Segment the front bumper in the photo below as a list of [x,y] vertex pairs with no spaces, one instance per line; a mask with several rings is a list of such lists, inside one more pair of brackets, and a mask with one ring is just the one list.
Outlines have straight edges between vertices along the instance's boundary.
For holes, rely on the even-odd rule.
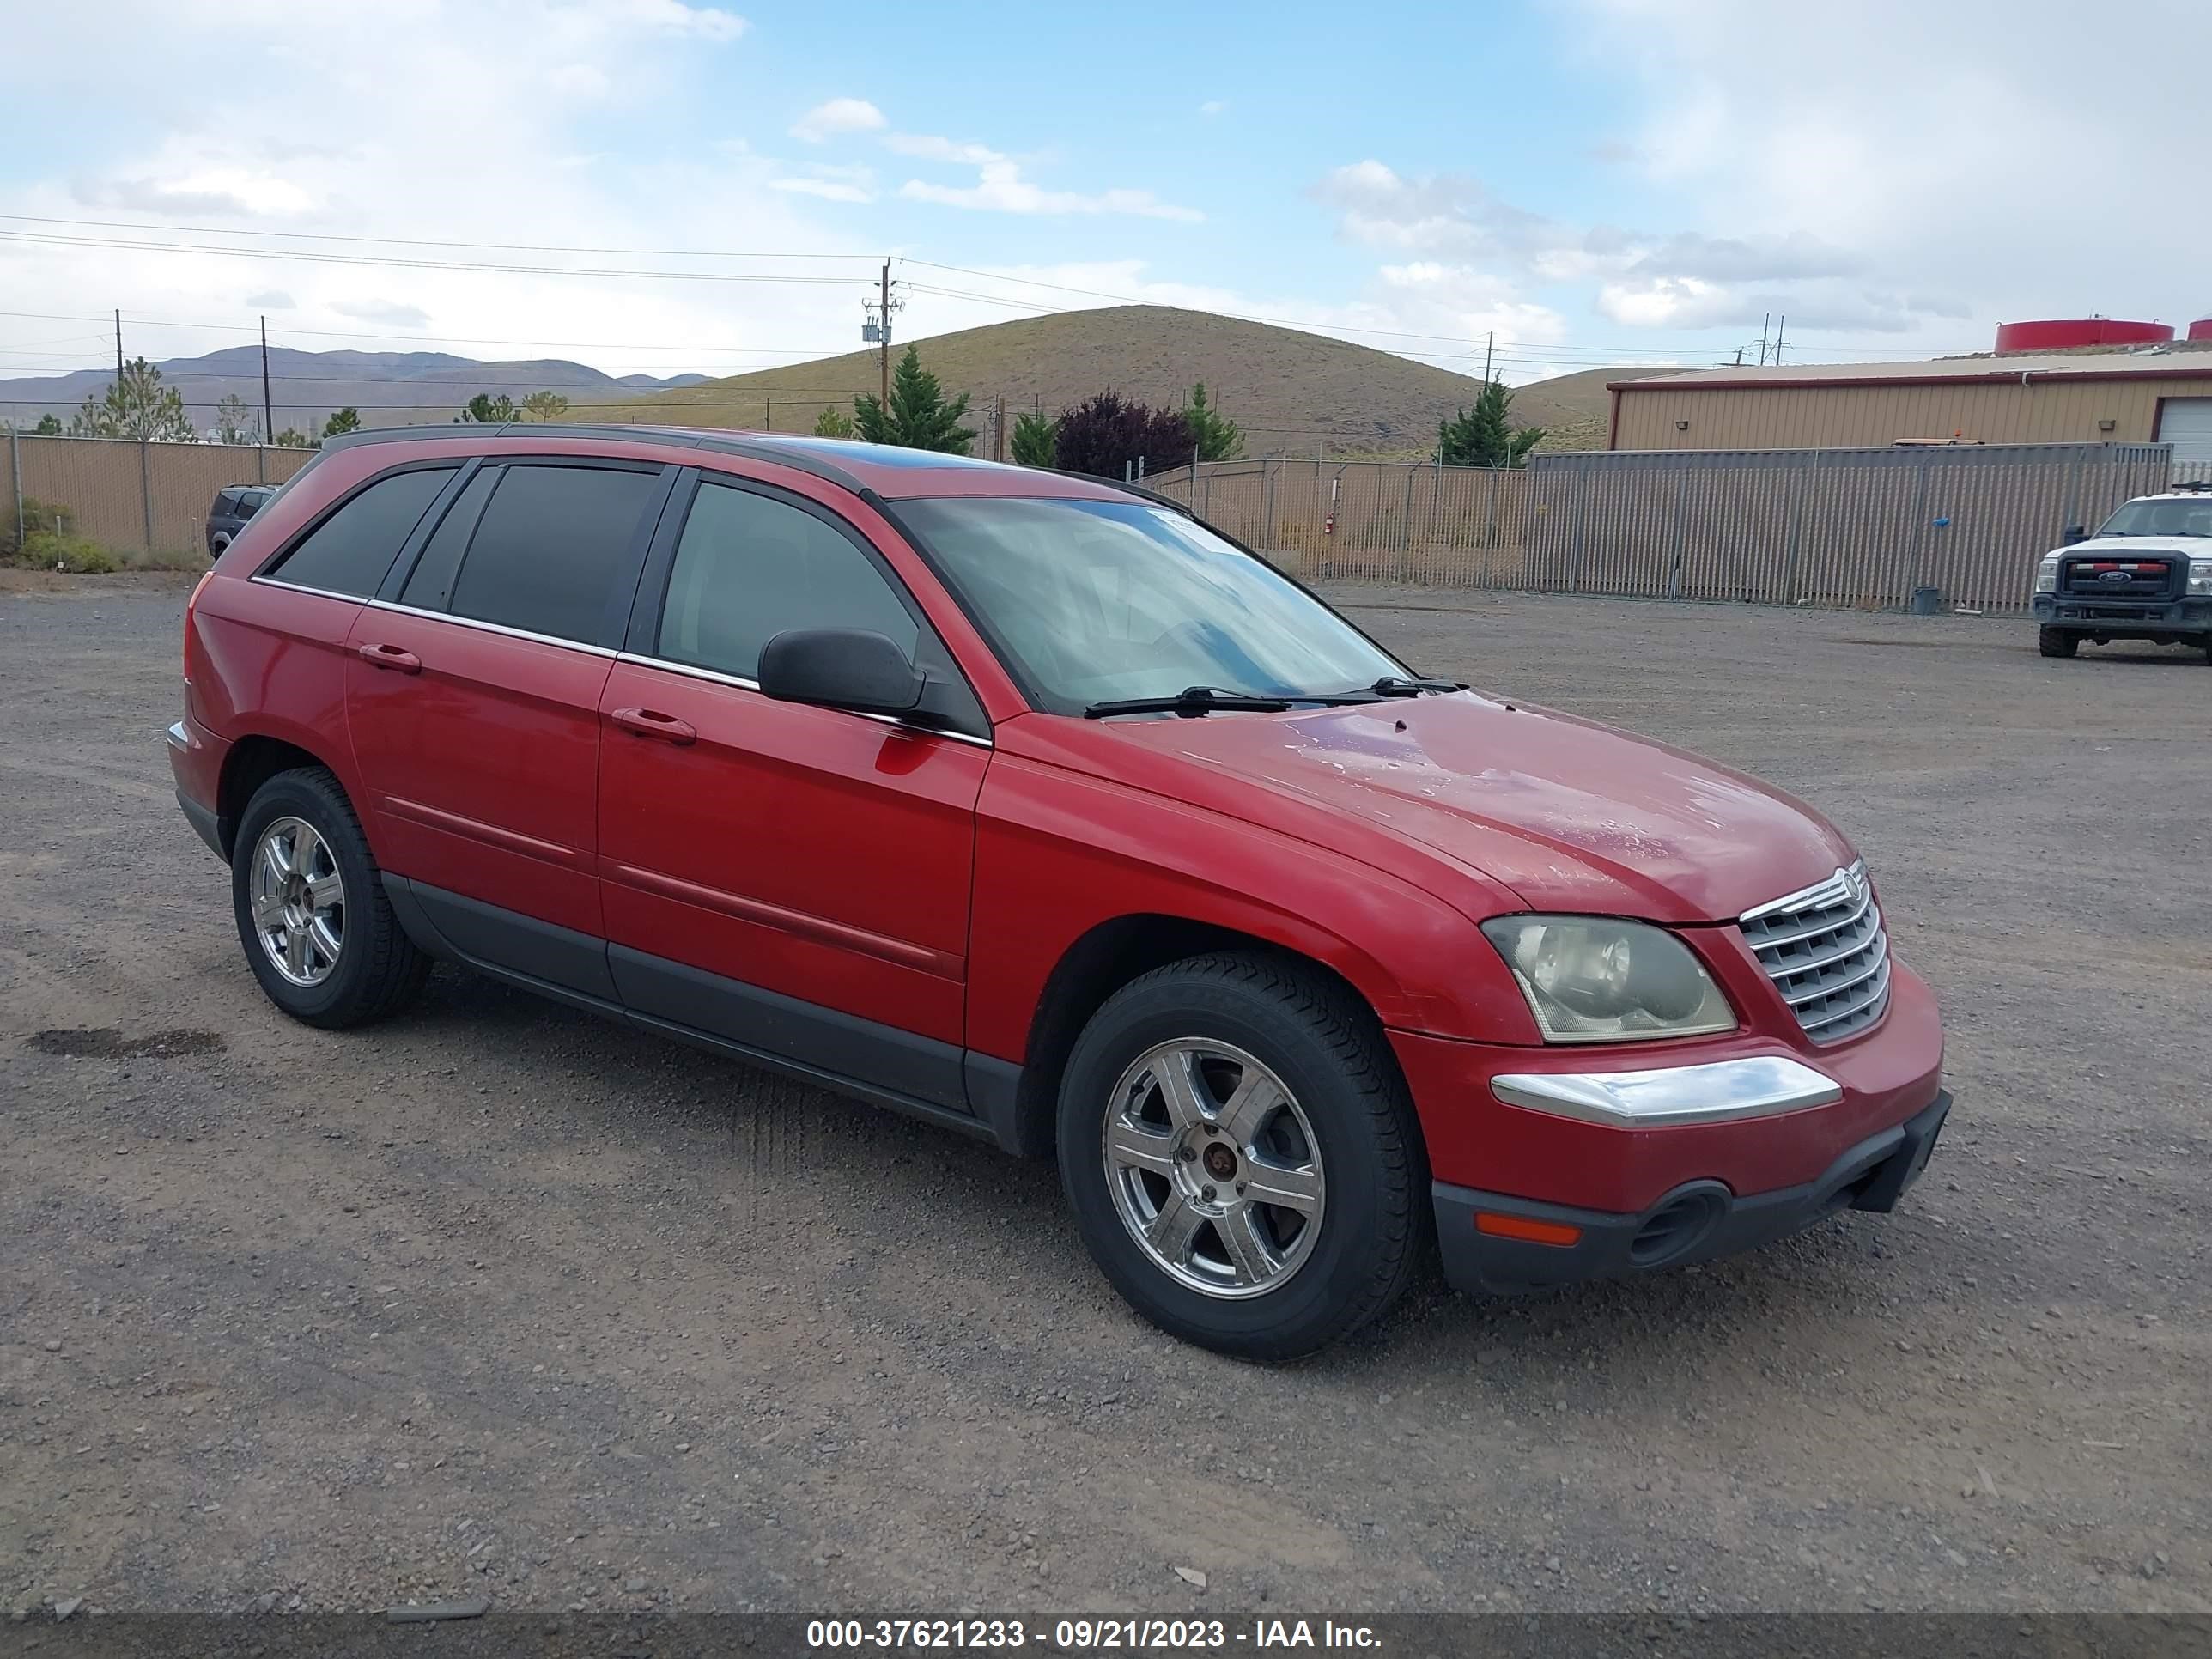
[[2075,629],[2087,632],[2123,635],[2142,633],[2181,634],[2212,632],[2212,598],[2188,598],[2158,601],[2103,600],[2089,598],[2040,593],[2032,599],[2032,612],[2038,624]]
[[1679,1186],[1637,1214],[1592,1211],[1436,1182],[1432,1195],[1445,1277],[1454,1288],[1468,1292],[1514,1293],[1586,1279],[1615,1277],[1711,1259],[1766,1244],[1845,1209],[1887,1212],[1926,1167],[1952,1102],[1948,1093],[1939,1090],[1931,1103],[1906,1121],[1867,1138],[1843,1153],[1816,1179],[1800,1185],[1740,1197],[1718,1179],[1699,1179]]

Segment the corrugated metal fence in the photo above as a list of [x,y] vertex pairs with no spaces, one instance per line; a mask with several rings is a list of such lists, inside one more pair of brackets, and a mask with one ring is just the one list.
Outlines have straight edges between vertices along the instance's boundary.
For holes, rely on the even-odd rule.
[[49,515],[59,509],[74,532],[122,555],[203,551],[205,517],[217,491],[230,485],[288,481],[316,452],[300,448],[158,442],[9,434],[0,462],[0,540],[14,538],[20,510],[28,529],[52,528]]
[[1921,586],[1940,589],[1944,603],[1988,610],[2025,610],[2036,562],[2073,525],[2094,526],[2127,498],[2165,487],[2166,446],[2087,444],[1758,452],[1589,452],[1535,456],[1524,472],[1376,463],[1230,462],[1177,470],[1146,481],[1302,575],[1554,592],[1865,607],[1903,606]]

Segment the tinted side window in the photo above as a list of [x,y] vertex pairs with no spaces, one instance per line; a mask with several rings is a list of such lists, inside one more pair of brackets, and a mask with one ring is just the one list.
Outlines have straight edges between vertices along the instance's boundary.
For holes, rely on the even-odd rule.
[[430,536],[399,597],[403,604],[442,611],[449,608],[454,580],[465,550],[501,469],[492,465],[479,471],[466,484]]
[[884,633],[911,654],[916,650],[919,628],[887,579],[852,541],[824,521],[784,502],[739,489],[704,483],[696,494],[674,559],[658,636],[657,655],[747,678],[756,677],[761,647],[779,631],[806,628],[860,629]]
[[266,501],[267,495],[258,490],[240,491],[236,499],[236,514],[242,519],[250,519]]
[[506,467],[468,546],[447,607],[452,613],[560,638],[588,641],[599,637],[607,611],[611,585],[659,480],[656,473],[580,466],[520,465]]
[[454,468],[440,467],[397,473],[374,483],[351,498],[293,549],[271,574],[287,582],[364,599],[373,594],[425,511],[453,475]]

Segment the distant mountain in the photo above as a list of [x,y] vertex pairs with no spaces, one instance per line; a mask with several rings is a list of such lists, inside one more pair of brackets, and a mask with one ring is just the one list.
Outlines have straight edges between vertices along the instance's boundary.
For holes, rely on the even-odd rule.
[[[268,352],[269,387],[276,428],[319,433],[331,413],[346,405],[359,409],[364,425],[377,426],[445,422],[479,392],[521,398],[538,390],[552,390],[580,407],[704,383],[707,377],[696,374],[663,378],[638,374],[617,377],[570,360],[546,359],[488,362],[439,352],[306,351],[272,346]],[[196,426],[212,428],[219,404],[227,395],[240,397],[257,418],[263,408],[262,357],[258,346],[244,346],[156,362],[166,384],[178,389]],[[65,421],[89,398],[102,397],[114,376],[104,367],[53,376],[0,378],[0,418],[25,428],[49,412]]]
[[[1205,382],[1212,404],[1243,427],[1244,454],[1422,456],[1434,446],[1439,418],[1473,404],[1481,380],[1383,351],[1308,331],[1161,306],[1131,306],[1079,310],[1015,320],[924,338],[918,343],[922,365],[939,376],[946,392],[970,394],[967,423],[978,432],[979,453],[989,446],[987,415],[1003,396],[1009,416],[1036,410],[1050,415],[1109,387],[1153,405],[1181,406],[1194,381]],[[850,414],[854,394],[877,391],[881,366],[873,349],[712,380],[626,404],[606,419],[792,431],[810,429],[824,407]],[[1607,380],[1670,372],[1656,367],[1594,369],[1515,388],[1513,422],[1544,426],[1546,449],[1603,448],[1607,439]]]

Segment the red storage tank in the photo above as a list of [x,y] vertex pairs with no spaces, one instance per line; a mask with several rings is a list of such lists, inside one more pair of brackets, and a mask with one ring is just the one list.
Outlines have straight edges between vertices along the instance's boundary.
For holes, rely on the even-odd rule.
[[1998,353],[2063,351],[2087,347],[2163,343],[2172,341],[2175,331],[2168,325],[2100,318],[2039,320],[1999,325],[1995,348]]
[[2191,322],[2188,326],[2186,338],[2191,342],[2212,342],[2212,317]]

